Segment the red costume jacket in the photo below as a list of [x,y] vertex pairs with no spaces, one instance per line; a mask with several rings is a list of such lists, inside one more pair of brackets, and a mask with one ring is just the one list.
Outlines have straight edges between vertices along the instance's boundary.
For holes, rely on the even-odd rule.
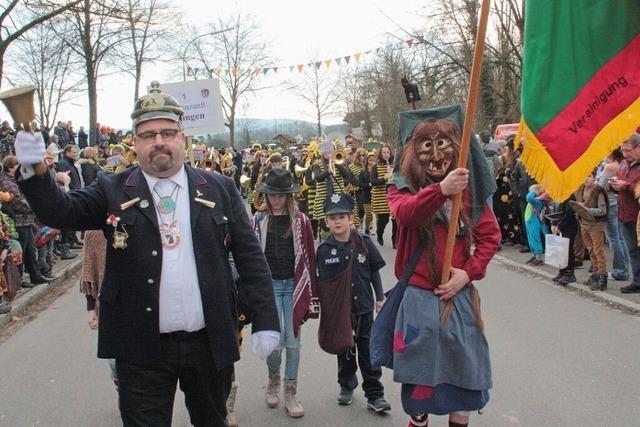
[[[388,188],[388,199],[390,208],[398,224],[397,239],[397,251],[395,263],[395,273],[397,278],[401,277],[419,241],[419,234],[418,229],[423,223],[425,218],[435,215],[436,211],[447,201],[447,196],[443,195],[439,184],[436,183],[425,187],[416,193],[405,190],[399,191],[394,185]],[[485,209],[475,225],[471,231],[475,247],[469,256],[468,236],[458,237],[454,247],[452,266],[466,271],[471,281],[482,279],[486,273],[486,267],[498,249],[501,236],[499,226],[491,209],[485,205]],[[433,289],[439,285],[430,279],[428,248],[422,255],[414,272],[409,280],[410,284],[428,289]],[[435,223],[435,254],[436,266],[435,271],[441,272],[447,238],[447,227],[441,223]],[[463,207],[470,218],[469,194],[465,193]]]

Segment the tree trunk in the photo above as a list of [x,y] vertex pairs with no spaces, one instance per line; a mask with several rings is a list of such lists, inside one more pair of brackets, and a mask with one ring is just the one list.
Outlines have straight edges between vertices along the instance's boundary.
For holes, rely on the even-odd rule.
[[3,65],[4,61],[3,60],[5,54],[6,48],[3,46],[4,47],[0,48],[0,86],[1,88],[3,73]]
[[89,136],[94,140],[89,142],[90,146],[97,143],[98,140],[97,135],[98,132],[97,127],[97,80],[95,77],[93,70],[87,74],[87,83],[89,103],[89,127],[90,131]]
[[135,85],[134,103],[138,100],[139,96],[139,91],[141,76],[141,72],[142,64],[140,61],[136,61]]
[[230,114],[228,126],[230,132],[229,147],[235,147],[235,109],[233,106]]

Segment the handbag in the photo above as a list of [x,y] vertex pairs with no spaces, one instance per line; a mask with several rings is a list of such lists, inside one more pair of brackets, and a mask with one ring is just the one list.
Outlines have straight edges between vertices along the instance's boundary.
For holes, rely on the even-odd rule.
[[389,291],[385,294],[386,299],[373,324],[371,329],[370,342],[370,357],[372,367],[386,367],[393,370],[393,348],[396,320],[401,302],[402,302],[410,278],[425,248],[425,241],[420,241],[398,283]]
[[318,334],[318,341],[321,348],[326,352],[332,354],[340,354],[352,348],[355,344],[353,334],[353,329],[351,312],[352,302],[352,276],[353,246],[352,246],[347,267],[344,271],[333,278],[319,283],[318,290],[321,310]]
[[545,264],[560,269],[567,267],[568,263],[570,239],[554,234],[545,234]]

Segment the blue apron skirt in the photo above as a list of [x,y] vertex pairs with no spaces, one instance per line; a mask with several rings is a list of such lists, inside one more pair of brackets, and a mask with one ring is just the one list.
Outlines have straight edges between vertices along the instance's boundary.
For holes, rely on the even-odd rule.
[[479,328],[472,306],[469,287],[463,288],[453,299],[453,308],[447,324],[441,324],[439,316],[445,305],[433,291],[409,285],[407,288],[396,319],[393,351],[394,381],[402,384],[402,402],[404,411],[410,415],[420,415],[427,414],[442,415],[464,411],[475,411],[483,408],[489,400],[489,390],[492,386],[490,361],[488,345],[484,334]]

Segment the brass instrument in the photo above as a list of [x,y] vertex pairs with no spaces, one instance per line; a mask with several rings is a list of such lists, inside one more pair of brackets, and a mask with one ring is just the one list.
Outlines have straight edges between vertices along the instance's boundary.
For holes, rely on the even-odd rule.
[[34,95],[36,88],[35,86],[26,86],[0,92],[0,100],[2,100],[13,119],[17,125],[22,125],[25,131],[31,132],[31,123],[35,118]]
[[[32,132],[31,123],[35,118],[34,95],[36,87],[32,85],[31,86],[19,87],[11,90],[0,92],[0,100],[2,100],[17,126],[22,125],[25,132]],[[49,170],[43,159],[41,163],[34,165],[34,170],[36,174],[40,176],[44,174]]]
[[233,163],[233,155],[231,154],[231,150],[227,149],[227,152],[221,157],[220,162],[220,167],[221,171],[224,175],[229,176],[233,175],[235,167]]
[[242,188],[249,188],[251,177],[248,176],[243,174],[244,175],[241,175],[239,180]]
[[340,165],[345,163],[345,156],[343,152],[341,151],[337,151],[334,156],[335,162],[336,165]]
[[203,160],[200,165],[200,168],[208,171],[212,171],[215,170],[215,162],[214,160],[210,158],[207,158]]
[[290,160],[289,156],[283,156],[282,158],[284,166],[283,168],[288,171],[290,166]]
[[306,172],[309,167],[309,165],[308,165],[304,167],[300,166],[301,165],[296,164],[294,168],[294,172],[297,174],[302,174]]

